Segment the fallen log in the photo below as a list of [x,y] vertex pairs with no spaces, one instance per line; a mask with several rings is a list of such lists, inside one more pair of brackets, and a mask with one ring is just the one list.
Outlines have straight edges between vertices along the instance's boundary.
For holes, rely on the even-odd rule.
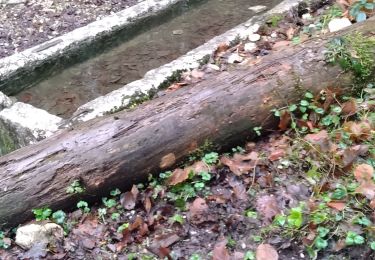
[[[159,172],[171,167],[208,139],[217,144],[227,147],[242,141],[253,134],[252,128],[262,125],[264,129],[275,127],[276,121],[269,113],[272,108],[283,106],[300,98],[305,89],[316,93],[328,86],[350,87],[352,80],[350,73],[343,73],[339,67],[328,65],[324,60],[324,51],[328,41],[337,35],[331,35],[321,39],[314,39],[297,46],[291,47],[263,58],[260,63],[228,72],[223,72],[194,86],[186,87],[142,105],[133,111],[123,111],[87,122],[62,131],[50,138],[0,158],[0,226],[10,226],[29,219],[32,215],[31,209],[47,206],[55,210],[69,208],[80,199],[91,200],[108,193],[113,188],[127,188],[133,183],[144,180],[151,173]],[[343,35],[359,31],[366,35],[375,28],[375,19],[354,26],[339,34]],[[84,193],[79,195],[66,192],[66,188],[76,180],[86,189]]]

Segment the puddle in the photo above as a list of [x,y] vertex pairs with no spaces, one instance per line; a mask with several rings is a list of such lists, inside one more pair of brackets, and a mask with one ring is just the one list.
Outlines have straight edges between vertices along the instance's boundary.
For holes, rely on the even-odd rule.
[[271,8],[282,0],[257,0],[253,1],[245,0],[206,0],[195,6],[181,6],[179,15],[163,24],[152,28],[106,52],[77,65],[70,67],[18,94],[17,98],[21,101],[46,110],[53,114],[66,118],[70,116],[79,106],[99,96],[104,95],[133,81],[142,78],[145,73],[151,69],[158,67],[175,59],[202,44],[212,38],[251,18],[254,14],[248,7],[258,5],[265,5]]

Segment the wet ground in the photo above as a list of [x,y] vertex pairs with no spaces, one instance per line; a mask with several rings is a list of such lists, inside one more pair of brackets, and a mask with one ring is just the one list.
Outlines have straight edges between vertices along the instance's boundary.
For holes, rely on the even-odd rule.
[[159,26],[153,28],[109,51],[96,57],[58,73],[46,80],[18,94],[17,97],[20,101],[28,103],[40,108],[45,109],[53,114],[67,118],[81,105],[97,97],[108,93],[142,77],[148,70],[158,67],[173,60],[210,39],[247,20],[255,13],[247,8],[257,5],[266,5],[270,8],[280,2],[279,0],[257,1],[239,0],[235,1],[219,0],[202,1],[204,2],[193,8],[185,6],[179,11],[183,13],[177,17]]

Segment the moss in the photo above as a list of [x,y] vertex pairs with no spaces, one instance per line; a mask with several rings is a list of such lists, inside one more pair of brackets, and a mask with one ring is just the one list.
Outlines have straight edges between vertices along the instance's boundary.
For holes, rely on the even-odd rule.
[[5,129],[1,128],[0,129],[0,156],[4,155],[17,149],[18,148],[19,148],[11,133]]
[[280,14],[275,14],[271,16],[267,19],[266,23],[272,26],[273,27],[277,27],[279,23],[279,22],[283,20],[284,16]]
[[326,57],[326,62],[334,64],[338,64],[346,71],[352,71],[357,81],[362,83],[367,82],[373,77],[375,65],[374,62],[375,38],[374,36],[365,36],[360,33],[356,33],[343,37],[337,38],[333,40],[328,44],[327,48]]
[[237,34],[235,38],[234,40],[233,38],[233,40],[229,42],[229,47],[233,47],[241,43],[241,38],[239,34]]
[[168,88],[171,84],[178,82],[182,79],[182,74],[188,70],[185,69],[183,70],[177,70],[173,72],[171,76],[168,77],[156,88],[159,89],[159,90]]
[[211,58],[211,55],[208,54],[206,55],[199,60],[198,61],[199,65],[202,66],[208,64]]

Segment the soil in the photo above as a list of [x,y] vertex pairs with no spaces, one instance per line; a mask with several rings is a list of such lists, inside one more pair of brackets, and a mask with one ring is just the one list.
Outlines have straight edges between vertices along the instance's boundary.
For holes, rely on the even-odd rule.
[[105,16],[122,10],[141,2],[141,0],[110,0],[106,1],[100,0],[66,0],[62,1],[56,0],[27,0],[22,3],[11,5],[0,5],[0,21],[2,21],[0,25],[0,58],[2,58],[24,50],[85,25],[93,21],[101,19]]

